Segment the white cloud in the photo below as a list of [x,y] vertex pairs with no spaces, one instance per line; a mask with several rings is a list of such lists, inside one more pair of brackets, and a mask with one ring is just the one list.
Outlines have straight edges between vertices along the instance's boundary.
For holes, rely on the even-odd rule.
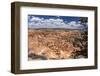
[[39,19],[41,18],[37,17],[31,16],[33,17],[29,20],[32,21],[40,21],[44,18]]
[[79,22],[73,21],[66,23],[62,20],[64,19],[56,18],[58,19],[49,18],[51,19],[46,19],[33,16],[32,17],[29,21],[29,28],[63,28],[76,29],[79,27],[80,27],[84,26]]
[[72,21],[67,24],[71,26],[75,26],[78,27],[83,25],[79,22]]

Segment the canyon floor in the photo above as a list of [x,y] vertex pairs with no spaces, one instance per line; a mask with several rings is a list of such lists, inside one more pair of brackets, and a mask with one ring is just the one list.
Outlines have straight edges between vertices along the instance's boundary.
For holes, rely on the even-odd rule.
[[86,40],[88,40],[87,36],[88,38],[88,32],[83,30],[71,30],[59,29],[61,30],[57,29],[29,29],[28,32],[28,60],[53,60],[68,59],[75,59],[84,58],[88,58],[88,41]]

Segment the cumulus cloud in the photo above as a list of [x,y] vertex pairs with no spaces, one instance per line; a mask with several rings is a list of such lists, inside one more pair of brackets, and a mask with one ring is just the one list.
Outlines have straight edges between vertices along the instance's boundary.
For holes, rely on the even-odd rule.
[[72,21],[68,23],[69,26],[73,26],[78,27],[83,25],[79,22],[73,21]]
[[29,28],[61,28],[72,29],[76,29],[84,27],[83,26],[80,22],[72,21],[67,23],[63,21],[65,20],[59,18],[55,19],[51,18],[46,19],[33,16],[31,17],[33,18],[29,18],[29,23],[28,21]]

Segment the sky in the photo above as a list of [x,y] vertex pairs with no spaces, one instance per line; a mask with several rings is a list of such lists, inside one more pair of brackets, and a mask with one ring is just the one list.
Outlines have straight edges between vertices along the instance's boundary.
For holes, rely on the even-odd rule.
[[[80,17],[76,17],[72,16],[74,17],[70,16],[54,16],[40,15],[28,15],[28,28],[59,28],[72,29],[83,29],[88,27],[87,24],[88,23],[84,23],[84,24],[80,21]],[[84,26],[85,25],[85,28]]]

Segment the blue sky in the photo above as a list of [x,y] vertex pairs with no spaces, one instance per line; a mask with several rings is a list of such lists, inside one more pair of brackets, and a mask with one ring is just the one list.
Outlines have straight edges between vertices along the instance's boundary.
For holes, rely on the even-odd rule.
[[[28,15],[28,22],[29,28],[62,28],[75,29],[80,29],[84,27],[82,23],[80,21],[80,17],[68,16],[54,16],[40,15]],[[87,23],[86,24],[87,26]]]
[[74,21],[79,21],[80,19],[80,17],[76,17],[66,16],[53,16],[41,15],[28,15],[28,16],[30,19],[29,20],[33,17],[37,17],[41,18],[48,19],[52,18],[55,19],[59,18],[64,20],[65,21],[69,21],[67,22]]

